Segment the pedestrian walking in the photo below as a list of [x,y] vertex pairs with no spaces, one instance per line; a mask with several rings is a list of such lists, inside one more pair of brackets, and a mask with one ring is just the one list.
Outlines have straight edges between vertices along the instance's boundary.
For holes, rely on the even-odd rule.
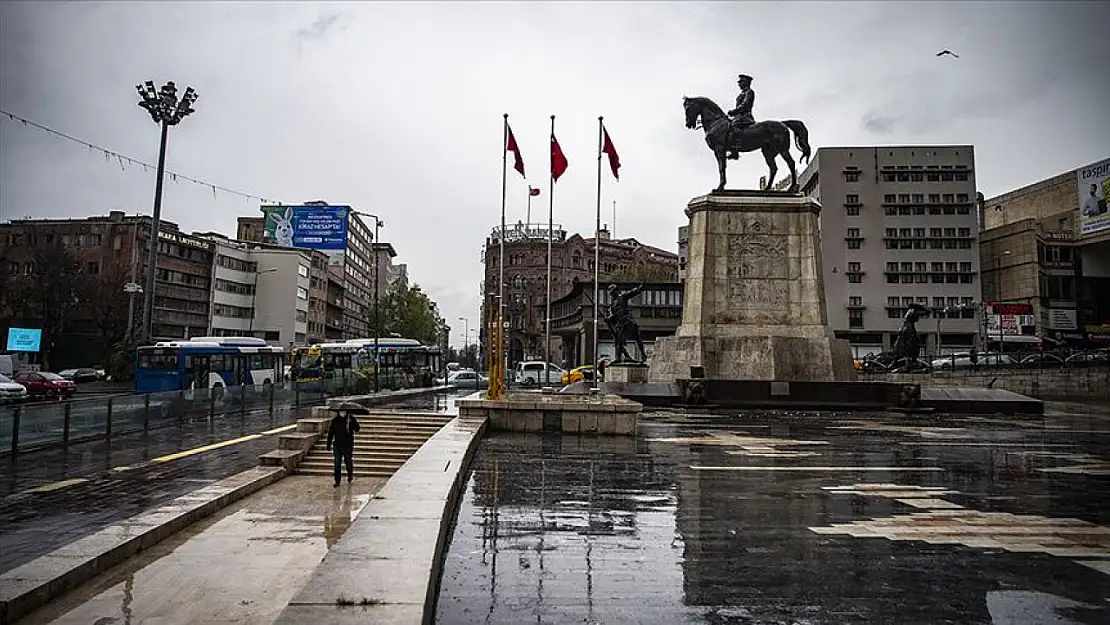
[[330,423],[327,437],[326,448],[333,451],[334,465],[334,487],[339,487],[341,480],[341,464],[345,464],[349,484],[353,480],[353,453],[355,433],[361,429],[355,415],[366,415],[370,414],[369,410],[362,406],[353,402],[344,402],[328,409],[337,413]]

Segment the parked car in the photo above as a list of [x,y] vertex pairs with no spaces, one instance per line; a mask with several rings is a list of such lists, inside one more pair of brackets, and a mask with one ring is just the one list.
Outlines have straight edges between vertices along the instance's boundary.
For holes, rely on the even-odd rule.
[[445,384],[450,387],[465,390],[479,390],[488,388],[488,377],[469,369],[467,370],[462,370],[449,374]]
[[[955,354],[950,356],[937,358],[932,361],[931,367],[936,371],[968,370],[974,367],[969,354]],[[1018,360],[1007,354],[989,353],[978,355],[978,362],[974,365],[975,369],[995,369],[1014,366],[1018,365]]]
[[1057,354],[1049,352],[1043,353],[1035,353],[1026,355],[1018,360],[1018,365],[1024,368],[1056,368],[1064,366],[1065,358]]
[[1065,366],[1074,367],[1105,366],[1110,363],[1110,350],[1102,350],[1086,351],[1072,354],[1065,359]]
[[25,400],[29,395],[26,387],[10,378],[0,373],[0,403],[6,404],[19,402]]
[[[542,382],[544,378],[544,361],[527,361],[518,363],[514,378],[515,383],[524,386],[534,386]],[[548,369],[549,383],[554,384],[561,380],[564,370],[560,367],[548,362]]]
[[565,372],[562,375],[561,381],[563,385],[568,385],[580,381],[592,382],[595,378],[595,368],[591,365],[584,365]]
[[61,377],[79,384],[89,382],[94,382],[101,379],[96,370],[92,368],[77,368],[73,369],[68,369],[58,372]]
[[25,387],[31,397],[61,398],[71,398],[76,392],[76,384],[55,373],[27,371],[17,373],[14,379]]

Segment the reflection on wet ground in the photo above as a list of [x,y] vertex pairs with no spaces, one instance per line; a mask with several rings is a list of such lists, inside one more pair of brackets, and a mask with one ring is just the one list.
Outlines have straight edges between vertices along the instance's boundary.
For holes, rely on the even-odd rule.
[[385,480],[361,479],[333,490],[328,477],[290,476],[192,526],[109,571],[21,621],[30,624],[99,625],[228,623],[267,624],[272,622]]
[[1043,418],[930,417],[924,420],[883,414],[762,414],[682,418],[680,424],[666,424],[662,415],[646,415],[636,439],[500,434],[484,439],[471,466],[444,567],[437,608],[438,623],[772,623],[841,624],[902,623],[1065,624],[1110,622],[1110,479],[1102,469],[1110,459],[1110,411],[1071,412],[1057,407]]

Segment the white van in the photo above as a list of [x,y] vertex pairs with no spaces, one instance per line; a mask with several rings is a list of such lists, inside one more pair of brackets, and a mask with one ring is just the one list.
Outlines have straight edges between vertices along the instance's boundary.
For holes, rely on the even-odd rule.
[[[515,373],[514,380],[516,384],[524,386],[534,386],[542,382],[544,378],[544,361],[525,361],[518,363]],[[548,368],[549,384],[560,384],[564,370],[560,367],[552,363],[548,363]]]

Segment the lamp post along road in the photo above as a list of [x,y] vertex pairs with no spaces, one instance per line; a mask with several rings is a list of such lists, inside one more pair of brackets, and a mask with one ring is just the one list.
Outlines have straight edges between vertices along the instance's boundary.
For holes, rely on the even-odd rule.
[[152,328],[157,256],[159,244],[160,220],[168,130],[194,111],[192,107],[198,96],[193,87],[187,87],[179,101],[175,84],[171,80],[156,91],[153,81],[147,81],[136,87],[141,99],[138,104],[148,112],[154,122],[160,125],[161,133],[152,218],[148,264],[145,289],[143,323],[145,340],[152,340],[153,336]]
[[379,288],[380,258],[377,247],[380,229],[385,224],[378,216],[364,212],[351,210],[353,214],[370,218],[374,220],[374,234],[371,247],[373,253],[374,273],[374,294],[373,298],[374,306],[374,388],[376,394],[380,391],[379,368],[380,370],[379,351],[380,321],[379,300]]

